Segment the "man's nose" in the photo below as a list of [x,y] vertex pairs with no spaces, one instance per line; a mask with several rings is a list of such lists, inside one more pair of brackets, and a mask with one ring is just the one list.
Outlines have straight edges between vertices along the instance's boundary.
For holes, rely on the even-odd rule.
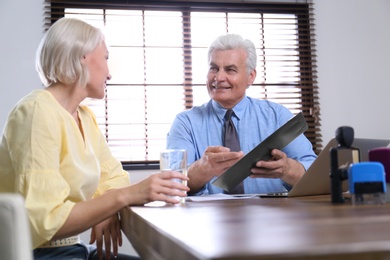
[[217,82],[224,80],[226,78],[226,74],[225,71],[221,70],[219,70],[215,75],[214,80],[215,78],[216,83]]

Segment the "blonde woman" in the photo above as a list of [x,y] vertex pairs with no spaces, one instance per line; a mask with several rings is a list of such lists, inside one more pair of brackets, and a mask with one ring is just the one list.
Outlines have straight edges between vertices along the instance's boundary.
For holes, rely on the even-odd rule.
[[[113,157],[105,140],[97,125],[95,117],[91,110],[80,104],[86,98],[103,98],[107,80],[111,78],[107,64],[108,52],[102,31],[82,21],[69,18],[62,18],[53,24],[44,36],[37,50],[36,68],[45,88],[35,90],[19,101],[9,115],[0,144],[0,192],[15,192],[23,195],[30,222],[35,259],[108,259],[112,256],[124,259],[132,259],[131,257],[118,254],[118,248],[122,243],[118,211],[129,205],[141,205],[156,200],[171,203],[179,203],[170,196],[184,196],[189,189],[180,183],[169,181],[173,178],[188,179],[178,172],[165,172],[157,173],[134,185],[130,185],[128,173],[124,171],[120,162]],[[77,235],[92,227],[90,244],[83,243]]]

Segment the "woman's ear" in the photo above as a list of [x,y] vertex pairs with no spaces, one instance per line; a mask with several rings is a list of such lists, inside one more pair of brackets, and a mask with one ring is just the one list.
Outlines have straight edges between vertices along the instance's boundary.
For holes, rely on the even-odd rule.
[[85,65],[86,61],[86,55],[84,55],[80,58],[80,62]]

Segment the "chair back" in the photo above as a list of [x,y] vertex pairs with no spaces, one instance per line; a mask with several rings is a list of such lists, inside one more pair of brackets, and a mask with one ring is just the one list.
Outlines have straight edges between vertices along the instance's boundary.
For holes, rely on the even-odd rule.
[[21,260],[32,260],[33,258],[30,228],[25,207],[24,206],[24,199],[21,195],[12,193],[0,193],[0,259]]

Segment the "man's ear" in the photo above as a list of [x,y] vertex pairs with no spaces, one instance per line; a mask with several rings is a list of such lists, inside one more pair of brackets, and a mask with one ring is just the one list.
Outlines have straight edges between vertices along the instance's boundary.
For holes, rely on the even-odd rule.
[[257,73],[256,69],[255,69],[251,71],[248,77],[248,81],[249,85],[252,85],[256,77]]

